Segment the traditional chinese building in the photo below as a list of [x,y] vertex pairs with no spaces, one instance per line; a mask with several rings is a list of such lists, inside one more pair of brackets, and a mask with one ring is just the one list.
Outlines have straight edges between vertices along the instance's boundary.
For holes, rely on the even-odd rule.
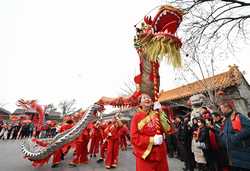
[[189,98],[193,95],[202,93],[205,95],[208,90],[211,91],[217,91],[221,90],[224,91],[225,95],[226,96],[234,101],[235,105],[237,111],[247,115],[247,114],[250,110],[250,88],[249,84],[240,71],[236,65],[232,65],[234,66],[229,66],[229,70],[220,74],[201,80],[170,90],[165,91],[160,93],[160,102],[163,104],[167,104],[171,103],[182,104],[183,106],[187,106],[187,102]]
[[0,120],[8,120],[9,119],[9,115],[12,113],[10,112],[5,109],[0,107]]
[[58,112],[54,111],[56,112],[53,112],[45,113],[45,119],[47,120],[51,120],[59,122],[61,122],[63,118],[62,113]]
[[20,109],[16,109],[11,115],[12,118],[14,116],[19,118],[20,119],[24,118],[27,119],[31,119],[32,121],[32,117],[33,118],[35,114],[36,114],[38,113],[34,110],[30,110]]

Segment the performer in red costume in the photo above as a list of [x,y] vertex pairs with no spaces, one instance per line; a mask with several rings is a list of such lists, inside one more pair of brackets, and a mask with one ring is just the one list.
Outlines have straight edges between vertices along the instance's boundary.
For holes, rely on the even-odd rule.
[[90,157],[94,156],[95,157],[97,156],[95,155],[99,153],[100,142],[102,137],[101,136],[100,122],[98,121],[96,121],[92,129],[91,130],[90,135],[91,139],[90,152],[89,150]]
[[[54,152],[54,153],[43,159],[39,160],[32,161],[32,166],[36,168],[43,166],[46,162],[47,164],[49,160],[52,155],[53,155],[52,165],[51,167],[53,168],[58,167],[64,155],[68,152],[71,145],[71,143],[67,143],[69,144],[66,144],[62,147]],[[73,127],[73,120],[68,118],[68,119],[64,121],[64,122],[61,126],[59,130],[61,133]],[[40,146],[45,147],[48,145],[48,142],[38,139],[34,138],[33,137],[32,141]]]
[[107,128],[108,130],[108,128],[111,123],[112,122],[103,122],[101,125],[100,130],[101,128],[101,136],[102,138],[100,144],[100,159],[97,160],[97,164],[98,163],[104,162],[103,161],[105,158],[105,153],[107,150],[107,137],[108,137],[106,133],[109,131],[105,131]]
[[126,151],[127,149],[127,138],[129,134],[129,130],[126,124],[123,124],[120,131],[121,133],[120,142],[120,146],[122,151]]
[[[164,142],[163,137],[164,132],[167,132],[170,128],[169,123],[165,122],[166,120],[163,119],[160,114],[164,114],[152,109],[153,103],[151,97],[143,93],[140,100],[140,108],[138,112],[134,116],[131,122],[131,144],[133,145],[133,149],[136,160],[136,171],[169,171],[166,155],[167,156],[166,146]],[[156,103],[159,109],[159,103]]]
[[105,132],[107,135],[107,154],[105,162],[105,166],[108,170],[109,169],[112,167],[114,168],[117,167],[118,161],[119,150],[120,138],[120,131],[121,121],[116,117],[114,117],[112,121],[112,124],[106,128]]
[[21,107],[27,110],[32,110],[36,111],[37,114],[34,114],[31,119],[33,123],[35,128],[33,134],[35,137],[39,137],[40,133],[41,132],[44,125],[44,116],[45,118],[44,112],[44,108],[43,106],[38,104],[37,101],[38,100],[27,100],[21,99],[17,101],[17,106]]
[[82,132],[80,136],[75,140],[74,139],[75,147],[75,152],[73,156],[73,159],[69,165],[73,167],[75,167],[79,164],[87,164],[88,162],[88,146],[90,135],[89,136],[90,129],[88,125]]
[[[63,157],[61,156],[65,156],[69,150],[72,144],[70,143],[68,144],[66,144],[61,148],[56,151],[55,152],[53,156],[52,165],[51,167],[53,168],[58,167]],[[60,134],[61,133],[73,127],[74,125],[74,121],[71,119],[67,119],[62,125],[60,129],[59,130]]]

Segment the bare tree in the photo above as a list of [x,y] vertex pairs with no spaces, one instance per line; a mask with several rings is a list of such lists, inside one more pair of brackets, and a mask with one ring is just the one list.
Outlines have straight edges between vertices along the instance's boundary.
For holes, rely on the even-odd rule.
[[213,86],[211,82],[206,82],[205,78],[212,76],[217,72],[217,69],[222,62],[230,56],[234,56],[235,50],[240,48],[241,43],[246,43],[249,41],[249,37],[250,11],[250,1],[246,0],[169,0],[170,3],[179,7],[184,10],[185,14],[178,33],[182,39],[183,44],[182,53],[184,64],[183,69],[177,71],[178,78],[185,81],[189,80],[201,80],[200,83],[206,90],[206,94],[209,98],[211,104],[213,105],[216,100],[215,92],[209,90]]
[[58,105],[61,110],[62,114],[65,115],[69,114],[75,111],[77,109],[73,106],[76,104],[76,100],[74,99],[72,100],[65,100],[59,103],[59,105]]
[[47,105],[46,105],[45,109],[45,113],[47,113],[56,112],[57,110],[57,109],[54,104],[49,104]]
[[215,58],[219,55],[227,56],[229,52],[231,56],[234,53],[235,49],[238,49],[239,42],[247,42],[249,38],[250,10],[250,2],[247,0],[170,0],[170,4],[171,3],[178,6],[184,10],[186,14],[184,15],[183,20],[179,29],[179,34],[181,34],[183,45],[183,53],[196,58],[200,57],[203,58],[203,54],[214,52],[209,56],[214,55]]
[[124,84],[121,88],[121,92],[118,94],[121,96],[130,96],[135,92],[136,88],[135,83],[130,79],[128,79],[128,80],[124,82]]
[[[213,76],[214,74],[214,69],[209,70],[211,69],[205,64],[201,64],[203,63],[200,61],[196,61],[195,63],[191,64],[186,62],[183,70],[180,71],[179,70],[177,75],[178,75],[177,79],[180,80],[184,81],[188,84],[190,80],[196,80],[200,82],[196,82],[205,90],[204,92],[204,96],[205,94],[207,98],[208,96],[208,101],[209,105],[215,109],[216,107],[217,98],[216,96],[216,92],[217,91],[213,90],[213,82],[210,82],[205,79],[208,76]],[[192,66],[197,65],[195,68]],[[206,73],[207,71],[208,73],[208,74]],[[211,63],[213,63],[212,61]],[[191,89],[190,91],[192,91]]]

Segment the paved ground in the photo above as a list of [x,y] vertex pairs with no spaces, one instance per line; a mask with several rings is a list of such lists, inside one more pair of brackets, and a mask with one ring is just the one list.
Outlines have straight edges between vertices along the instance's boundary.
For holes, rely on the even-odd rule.
[[[37,169],[31,168],[31,164],[32,163],[27,160],[23,159],[22,154],[19,147],[20,143],[20,141],[16,141],[12,140],[4,141],[0,140],[0,171],[60,171],[108,171],[104,168],[103,164],[99,164],[95,163],[96,159],[91,160],[89,164],[80,166],[75,168],[70,168],[67,164],[71,157],[71,153],[66,157],[65,161],[62,162],[62,166],[59,168],[54,169],[50,168],[50,162],[49,164]],[[131,151],[130,150],[125,152],[121,152],[119,158],[120,162],[119,163],[119,167],[115,169],[112,169],[112,171],[134,171],[135,169],[135,165],[134,156],[133,156]],[[182,171],[183,165],[183,163],[176,159],[169,159],[170,171]]]

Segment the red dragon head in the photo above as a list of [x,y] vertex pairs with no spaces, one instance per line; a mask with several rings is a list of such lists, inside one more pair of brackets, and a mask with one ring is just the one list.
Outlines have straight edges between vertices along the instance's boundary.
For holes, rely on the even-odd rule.
[[19,107],[23,107],[22,108],[27,110],[29,109],[32,109],[32,104],[33,106],[36,102],[36,100],[27,100],[22,99],[18,100],[16,105]]
[[155,62],[160,60],[165,57],[166,57],[169,62],[175,67],[181,66],[180,47],[181,49],[182,44],[179,38],[175,34],[182,20],[183,13],[180,9],[167,5],[165,5],[160,7],[158,12],[152,20],[151,16],[145,16],[144,21],[139,29],[137,27],[137,35],[135,38],[135,46],[139,53],[143,53],[146,58],[150,61],[154,61]]
[[171,6],[165,5],[166,6],[161,6],[158,12],[152,21],[151,16],[150,17],[146,16],[144,18],[144,22],[148,25],[150,25],[153,29],[151,30],[155,33],[163,33],[170,34],[174,35],[176,32],[182,20],[183,12],[180,10]]
[[153,21],[151,17],[145,16],[140,28],[136,26],[136,35],[134,39],[134,44],[136,49],[139,54],[140,60],[140,74],[135,77],[134,79],[136,86],[136,90],[133,95],[126,97],[111,98],[107,97],[103,97],[96,103],[103,105],[109,105],[119,107],[131,107],[138,106],[140,102],[139,100],[142,93],[148,94],[155,102],[158,98],[159,86],[159,60],[165,57],[172,65],[177,67],[181,65],[181,61],[180,50],[182,44],[179,38],[176,37],[175,34],[182,20],[183,13],[180,9],[167,5],[165,5],[160,7],[157,13],[153,19]]

